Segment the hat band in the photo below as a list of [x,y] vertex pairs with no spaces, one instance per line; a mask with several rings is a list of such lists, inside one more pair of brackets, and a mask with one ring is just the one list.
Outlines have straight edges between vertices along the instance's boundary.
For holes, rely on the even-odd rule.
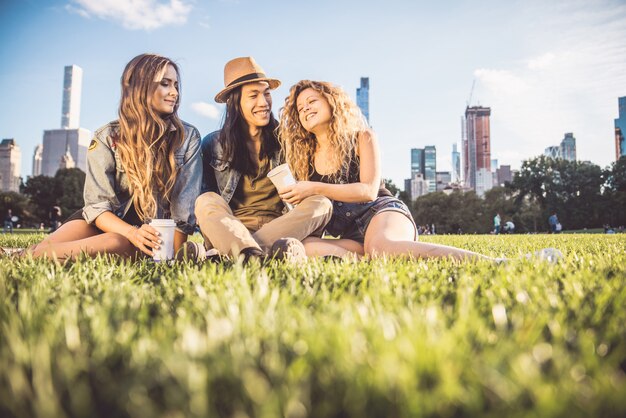
[[251,73],[236,79],[229,83],[227,87],[229,87],[235,84],[250,80],[262,78],[266,78],[265,74],[263,73]]

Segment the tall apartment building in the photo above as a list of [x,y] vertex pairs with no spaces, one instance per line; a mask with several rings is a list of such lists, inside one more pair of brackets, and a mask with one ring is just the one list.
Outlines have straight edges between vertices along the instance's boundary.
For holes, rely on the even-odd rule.
[[436,172],[436,192],[443,191],[447,186],[448,188],[452,178],[450,171],[441,172],[437,171],[439,172]]
[[513,177],[512,175],[511,166],[509,165],[500,165],[496,170],[496,176],[497,182],[495,183],[499,186],[505,186],[506,182],[511,182]]
[[411,178],[413,178],[415,174],[420,174],[424,175],[424,149],[416,148],[411,148]]
[[60,129],[45,130],[43,138],[43,149],[41,157],[41,174],[53,177],[64,162],[65,151],[68,147],[77,168],[86,171],[87,165],[87,150],[92,132],[80,127],[80,101],[82,85],[82,69],[75,65],[65,67],[64,72],[63,95],[61,125]]
[[42,144],[38,144],[35,148],[33,155],[32,168],[32,176],[37,176],[42,174],[42,162],[43,146]]
[[369,125],[370,122],[369,115],[369,77],[361,77],[360,82],[360,87],[356,91],[357,105],[361,110]]
[[490,181],[484,181],[485,173],[489,173],[491,179],[490,126],[490,119],[491,109],[487,107],[474,106],[466,108],[462,147],[463,157],[463,178],[467,187],[477,190],[477,173],[482,170],[481,179],[481,190],[489,186]]
[[452,162],[451,183],[459,183],[461,180],[461,157],[460,153],[457,149],[457,144],[454,142],[452,150]]
[[621,157],[626,156],[626,137],[625,139],[626,131],[626,96],[618,98],[618,118],[614,120],[615,134],[615,140],[616,160]]
[[409,196],[411,202],[421,196],[425,195],[429,193],[429,181],[425,180],[422,173],[414,173],[410,179],[405,179],[405,191]]
[[3,139],[0,144],[0,190],[5,191],[19,192],[20,183],[21,161],[21,152],[19,147],[14,139]]
[[561,158],[568,161],[576,161],[576,140],[572,133],[565,133],[564,137],[560,144],[561,154]]
[[429,183],[429,192],[436,192],[436,148],[434,145],[424,146],[424,177]]

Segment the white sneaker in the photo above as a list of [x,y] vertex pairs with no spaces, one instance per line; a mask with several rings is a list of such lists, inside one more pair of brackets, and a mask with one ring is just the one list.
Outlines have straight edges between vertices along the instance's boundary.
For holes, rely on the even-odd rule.
[[532,259],[536,259],[541,261],[545,261],[552,264],[556,264],[558,262],[563,259],[563,255],[561,251],[555,248],[545,248],[528,255],[527,253],[526,258],[530,260]]
[[301,262],[307,260],[306,251],[302,242],[294,238],[288,237],[290,238],[282,238],[275,241],[270,252],[271,256],[278,260],[283,260],[292,263]]
[[191,241],[186,241],[176,254],[176,261],[192,261],[197,263],[201,263],[205,260],[207,256],[207,252],[203,244]]

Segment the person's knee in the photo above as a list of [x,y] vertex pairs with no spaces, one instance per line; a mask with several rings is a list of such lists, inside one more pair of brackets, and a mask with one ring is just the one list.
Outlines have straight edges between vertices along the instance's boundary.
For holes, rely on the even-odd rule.
[[316,195],[305,198],[299,205],[304,205],[311,210],[313,216],[320,216],[325,218],[327,223],[329,221],[332,215],[333,210],[333,206],[331,200],[324,196],[320,195]]
[[135,247],[132,244],[127,238],[120,234],[116,233],[103,233],[99,238],[107,252],[114,253],[126,253],[131,250]]
[[380,242],[383,240],[365,240],[364,245],[364,250],[365,254],[372,255],[374,255],[382,253],[384,248],[384,243]]
[[206,192],[201,195],[196,199],[195,204],[195,214],[198,219],[199,215],[206,214],[208,211],[223,199],[220,195],[214,192]]

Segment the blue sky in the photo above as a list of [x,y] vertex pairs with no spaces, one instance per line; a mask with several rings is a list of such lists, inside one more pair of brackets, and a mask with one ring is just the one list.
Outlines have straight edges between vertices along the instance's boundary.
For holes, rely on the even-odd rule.
[[30,175],[34,147],[42,141],[43,130],[60,128],[63,66],[75,63],[84,69],[80,126],[93,131],[116,117],[119,95],[119,78],[124,66],[133,56],[145,52],[160,53],[176,60],[181,66],[182,92],[181,117],[206,134],[219,127],[223,108],[212,100],[223,85],[223,64],[233,57],[253,55],[270,76],[282,79],[283,85],[273,93],[276,115],[290,86],[302,78],[333,81],[354,96],[361,76],[370,76],[370,121],[381,143],[383,174],[401,187],[410,170],[410,148],[436,145],[439,171],[450,169],[452,143],[460,143],[461,121],[474,79],[472,103],[491,107],[492,158],[518,169],[522,160],[541,154],[546,146],[558,144],[566,131],[575,133],[579,159],[606,166],[614,160],[613,119],[617,117],[617,97],[626,95],[626,4],[623,0],[429,1],[320,0],[315,2],[231,0],[0,0],[0,87],[6,101],[0,116],[0,138],[15,138],[22,150],[22,175]]

